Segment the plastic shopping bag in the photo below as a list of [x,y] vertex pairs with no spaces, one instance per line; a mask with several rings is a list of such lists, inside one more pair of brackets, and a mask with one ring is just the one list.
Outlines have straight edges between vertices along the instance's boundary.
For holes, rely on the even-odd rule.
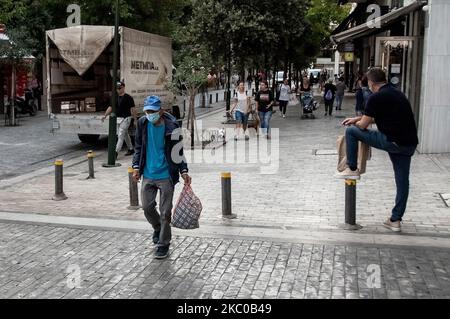
[[186,229],[192,229],[199,228],[199,220],[202,209],[202,205],[198,197],[194,193],[190,186],[185,185],[180,195],[173,211],[172,222],[172,226],[177,228]]
[[294,106],[298,104],[299,102],[295,94],[296,93],[292,93],[288,95],[290,96],[289,97],[288,106]]

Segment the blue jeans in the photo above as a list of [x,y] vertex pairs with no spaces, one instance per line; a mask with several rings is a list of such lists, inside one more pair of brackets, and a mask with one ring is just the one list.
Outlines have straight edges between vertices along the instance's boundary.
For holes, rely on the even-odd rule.
[[261,121],[261,128],[263,132],[263,134],[270,134],[270,120],[272,115],[272,111],[267,111],[269,112],[259,112],[259,116]]
[[388,152],[393,166],[395,177],[397,194],[396,192],[395,206],[392,210],[392,215],[391,219],[394,221],[401,220],[405,212],[409,193],[409,177],[411,158],[415,151],[416,146],[400,146],[395,143],[388,141],[386,135],[376,130],[363,130],[355,126],[352,126],[346,129],[346,145],[347,165],[350,167],[357,167],[358,147],[358,141],[361,141],[371,146]]
[[335,97],[336,105],[336,109],[339,110],[341,109],[343,101],[344,96],[336,95]]
[[248,113],[246,114],[242,113],[244,112],[236,111],[235,114],[236,121],[241,124],[245,126],[247,125],[248,119]]

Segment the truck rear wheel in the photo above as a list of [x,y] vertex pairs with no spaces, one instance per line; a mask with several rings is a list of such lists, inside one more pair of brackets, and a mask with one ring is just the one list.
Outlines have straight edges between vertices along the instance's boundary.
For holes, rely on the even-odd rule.
[[100,135],[92,134],[78,134],[78,136],[81,142],[88,144],[94,144],[98,142]]

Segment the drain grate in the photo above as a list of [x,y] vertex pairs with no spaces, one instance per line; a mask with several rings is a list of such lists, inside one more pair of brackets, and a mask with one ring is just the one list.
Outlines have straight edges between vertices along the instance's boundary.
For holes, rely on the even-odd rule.
[[444,202],[447,207],[450,207],[450,193],[439,193],[439,194],[441,198]]
[[323,150],[313,149],[312,152],[312,154],[317,156],[322,155],[338,155],[338,154],[336,150]]

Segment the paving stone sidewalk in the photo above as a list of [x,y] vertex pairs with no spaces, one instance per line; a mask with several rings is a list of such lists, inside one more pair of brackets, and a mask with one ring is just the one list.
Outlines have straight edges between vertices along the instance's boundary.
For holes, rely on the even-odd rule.
[[450,298],[450,252],[441,250],[332,245],[298,244],[252,240],[176,236],[173,240],[169,257],[164,260],[153,259],[154,247],[148,234],[141,233],[77,229],[53,226],[0,223],[0,297],[5,298],[78,298],[202,298],[250,298],[255,299],[268,298],[446,298]]
[[[289,227],[297,229],[338,231],[338,226],[344,222],[344,181],[333,178],[336,168],[337,156],[335,152],[336,136],[345,132],[340,123],[343,118],[353,114],[354,98],[346,96],[343,111],[334,111],[333,116],[323,116],[323,103],[318,107],[315,120],[300,120],[300,106],[289,107],[286,119],[280,118],[279,113],[273,114],[272,127],[279,128],[280,139],[271,141],[272,145],[278,145],[279,167],[275,174],[261,174],[260,167],[268,165],[259,163],[193,163],[190,150],[186,150],[193,182],[193,189],[201,200],[204,208],[200,223],[213,224],[221,223],[221,195],[220,172],[227,171],[232,172],[232,190],[233,212],[239,216],[231,224],[267,227]],[[32,177],[20,183],[0,189],[0,211],[9,211],[58,215],[144,220],[142,210],[132,211],[125,209],[129,205],[127,168],[130,164],[131,157],[118,157],[122,167],[111,169],[100,167],[106,160],[106,155],[101,152],[96,160],[96,180],[87,180],[87,162],[65,169],[64,189],[69,200],[57,202],[51,200],[54,190],[54,177],[52,173],[42,176]],[[403,225],[404,234],[450,236],[450,210],[440,194],[450,193],[450,154],[416,154],[412,160],[410,197]],[[385,152],[373,150],[373,157],[368,163],[367,172],[358,184],[357,197],[357,222],[365,227],[359,232],[380,233],[390,232],[380,225],[394,205],[395,185],[391,164]],[[265,145],[262,139],[257,140],[252,132],[250,142],[240,141],[235,143],[229,135],[227,144],[215,152],[229,152],[231,148],[248,147],[254,150]],[[214,112],[202,118],[203,128],[231,128],[234,126],[222,124],[225,119],[224,112]],[[248,159],[255,159],[256,152],[251,150]],[[182,187],[178,184],[175,195],[176,199]]]

